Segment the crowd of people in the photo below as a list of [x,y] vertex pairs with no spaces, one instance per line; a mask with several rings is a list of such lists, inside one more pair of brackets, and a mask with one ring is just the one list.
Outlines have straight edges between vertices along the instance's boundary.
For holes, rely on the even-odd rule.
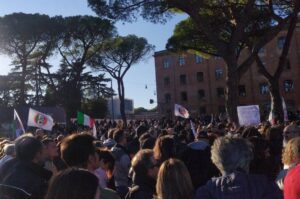
[[0,137],[0,199],[7,199],[172,199],[295,199],[300,198],[300,163],[300,123],[296,121],[287,123],[283,125],[272,125],[266,122],[254,127],[237,127],[233,124],[223,121],[206,124],[198,120],[194,121],[195,131],[188,120],[151,120],[131,121],[125,125],[121,122],[104,121],[97,124],[97,138],[93,137],[90,132],[74,129],[66,135],[54,135],[39,129],[32,133],[27,133],[13,140]]

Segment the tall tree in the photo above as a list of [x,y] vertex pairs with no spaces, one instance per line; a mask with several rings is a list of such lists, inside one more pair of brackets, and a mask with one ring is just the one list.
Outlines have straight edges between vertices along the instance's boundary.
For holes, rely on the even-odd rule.
[[12,64],[14,67],[14,72],[16,88],[19,90],[14,97],[16,98],[16,104],[23,105],[27,103],[28,99],[27,90],[29,89],[28,84],[30,72],[30,58],[35,50],[38,48],[41,43],[44,32],[50,19],[48,15],[31,14],[17,13],[6,15],[0,19],[0,46],[1,52],[8,55],[13,59]]
[[88,62],[95,56],[102,52],[104,42],[111,38],[115,33],[115,28],[111,21],[90,16],[75,16],[73,17],[67,17],[62,20],[63,30],[60,36],[57,47],[58,51],[62,58],[59,71],[55,74],[51,74],[46,65],[45,65],[47,73],[46,77],[44,79],[48,86],[48,97],[51,92],[57,93],[59,97],[57,100],[61,102],[65,107],[67,111],[67,115],[70,117],[75,115],[77,110],[80,109],[83,96],[83,91],[87,84],[93,83],[97,82],[97,86],[104,79],[97,75],[96,76],[91,73]]
[[[223,58],[226,63],[227,74],[226,81],[226,109],[230,120],[238,123],[237,111],[238,101],[238,87],[240,78],[255,60],[255,56],[260,49],[274,37],[291,18],[291,9],[287,9],[294,1],[291,0],[285,1],[274,0],[270,1],[245,0],[235,1],[224,1],[188,0],[184,1],[180,0],[152,0],[148,1],[142,0],[115,0],[111,7],[114,12],[116,19],[130,20],[139,13],[143,17],[151,20],[155,22],[159,19],[166,19],[161,15],[166,16],[170,10],[176,9],[188,14],[195,28],[195,35],[201,35],[214,50],[215,53]],[[250,51],[252,52],[246,59],[239,63],[239,57],[242,50],[248,40],[253,34],[260,34],[259,40]],[[96,0],[89,0],[89,3],[93,10],[99,13],[101,5],[97,5]],[[273,26],[266,30],[265,23],[273,24]]]
[[283,123],[284,121],[284,115],[282,103],[282,96],[280,92],[279,84],[279,80],[284,70],[288,63],[288,55],[293,36],[298,22],[298,14],[300,11],[300,3],[298,0],[295,5],[295,8],[292,15],[292,18],[289,24],[286,24],[287,32],[284,40],[284,44],[274,73],[272,74],[266,67],[263,63],[263,62],[258,53],[256,56],[256,61],[258,68],[259,72],[265,77],[268,83],[270,95],[273,106],[271,109],[272,113],[275,117],[278,122]]
[[129,35],[124,37],[119,36],[106,43],[105,48],[101,56],[96,58],[92,62],[95,68],[108,73],[117,81],[118,89],[118,94],[120,101],[120,111],[122,119],[125,125],[127,124],[126,120],[125,107],[125,93],[124,78],[126,74],[133,65],[141,61],[152,51],[154,47],[148,43],[146,39],[141,37],[138,37],[134,35]]

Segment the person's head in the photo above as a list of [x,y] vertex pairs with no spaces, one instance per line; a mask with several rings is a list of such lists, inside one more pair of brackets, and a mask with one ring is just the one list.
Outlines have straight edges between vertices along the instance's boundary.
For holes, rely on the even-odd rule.
[[296,164],[300,162],[300,137],[295,137],[297,138],[292,138],[287,144],[283,151],[282,158],[282,164],[290,166]]
[[170,158],[176,157],[175,156],[175,142],[173,137],[171,136],[162,136],[157,139],[153,150],[154,152],[154,158],[159,161],[162,162]]
[[45,138],[47,139],[42,140],[43,145],[44,143],[45,149],[45,155],[47,159],[53,160],[54,158],[58,156],[58,149],[56,145],[55,141],[49,138]]
[[140,148],[141,149],[153,149],[153,148],[155,144],[155,140],[149,133],[145,133],[139,138]]
[[291,124],[285,127],[283,133],[284,141],[283,145],[284,143],[284,147],[286,145],[288,141],[295,137],[296,137],[300,136],[300,126],[299,126],[295,124]]
[[156,188],[158,199],[192,199],[193,197],[193,187],[190,175],[184,163],[179,160],[175,159],[167,159],[161,166],[159,170],[157,181]]
[[256,137],[260,137],[261,135],[258,130],[254,127],[248,127],[244,129],[242,133],[242,137],[245,138]]
[[44,135],[44,130],[42,129],[36,129],[35,134],[34,135],[37,139],[42,140],[45,134]]
[[16,155],[15,150],[15,144],[8,144],[4,145],[3,149],[4,155],[15,156]]
[[140,150],[134,157],[132,161],[132,168],[136,176],[142,178],[149,177],[153,179],[156,179],[157,177],[159,167],[158,162],[154,159],[153,152],[152,150],[148,149],[143,149],[145,150]]
[[136,130],[136,134],[139,139],[143,134],[147,132],[148,128],[144,125],[140,125]]
[[124,131],[121,129],[116,129],[113,134],[113,138],[116,142],[118,144],[124,146],[126,146],[127,142],[126,136]]
[[110,172],[112,175],[112,173],[114,169],[115,163],[115,159],[111,152],[109,150],[97,149],[97,153],[99,157],[99,163],[101,168],[106,171]]
[[66,170],[65,170],[60,173],[51,179],[50,185],[47,193],[45,199],[100,199],[100,191],[98,182],[98,178],[90,172],[82,169],[71,168]]
[[44,162],[45,158],[43,147],[43,144],[36,138],[30,135],[23,135],[16,139],[15,145],[16,157],[19,160],[27,162],[40,163]]
[[99,159],[97,154],[96,153],[96,149],[94,145],[93,144],[94,139],[91,135],[85,134],[74,134],[65,138],[62,143],[60,147],[61,151],[61,156],[65,163],[70,167],[76,167],[85,168],[89,170],[94,170],[98,167],[99,163]]
[[241,171],[248,172],[249,170],[249,165],[251,161],[253,158],[253,148],[251,143],[247,140],[242,138],[220,137],[214,141],[214,143],[211,149],[211,157],[212,161],[220,171],[223,175],[229,173],[231,173],[235,171]]

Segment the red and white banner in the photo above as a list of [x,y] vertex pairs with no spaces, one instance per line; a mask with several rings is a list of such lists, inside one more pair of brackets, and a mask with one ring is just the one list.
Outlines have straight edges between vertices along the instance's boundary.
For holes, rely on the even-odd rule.
[[31,108],[29,110],[27,126],[30,126],[39,128],[50,131],[52,130],[54,123],[52,117],[50,116],[35,110]]

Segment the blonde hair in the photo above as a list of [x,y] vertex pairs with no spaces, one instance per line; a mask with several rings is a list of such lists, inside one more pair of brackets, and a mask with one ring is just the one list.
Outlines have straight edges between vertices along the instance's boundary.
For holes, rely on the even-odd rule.
[[282,158],[282,163],[289,166],[295,163],[294,158],[295,160],[295,156],[296,157],[300,158],[300,137],[297,137],[290,140],[285,147],[283,151]]
[[192,183],[190,175],[184,163],[179,160],[170,158],[172,159],[170,159],[166,160],[161,166],[159,170],[157,183],[156,186],[157,195],[157,199],[192,199],[193,197],[193,193],[194,189]]

